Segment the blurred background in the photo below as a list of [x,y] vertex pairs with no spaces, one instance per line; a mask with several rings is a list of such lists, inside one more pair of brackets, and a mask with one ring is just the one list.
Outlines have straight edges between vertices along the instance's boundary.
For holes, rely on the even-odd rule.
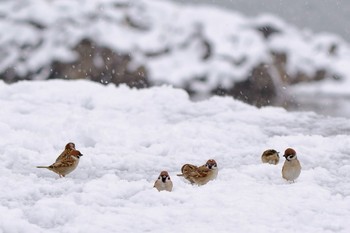
[[145,88],[165,84],[184,89],[194,101],[200,101],[214,95],[230,96],[258,107],[271,106],[280,106],[292,111],[313,111],[323,115],[350,117],[350,46],[350,30],[347,26],[350,9],[350,2],[338,0],[266,0],[262,1],[226,0],[96,0],[2,0],[0,5],[0,79],[9,84],[23,80],[76,79],[86,79],[106,85],[126,85],[136,88]]
[[[350,1],[340,0],[266,0],[262,1],[258,0],[252,0],[248,1],[244,0],[172,0],[175,2],[183,4],[196,5],[209,5],[215,7],[228,9],[245,15],[251,17],[256,17],[260,15],[268,14],[275,15],[289,24],[296,26],[301,30],[317,33],[330,33],[338,35],[348,43],[350,42],[350,27],[346,26],[350,19],[349,13],[350,11]],[[350,117],[350,92],[344,91],[343,94],[336,94],[331,91],[324,93],[321,87],[315,86],[311,90],[300,88],[296,92],[292,100],[295,104],[287,104],[287,109],[294,110],[301,110],[314,111],[326,115]]]
[[294,1],[286,0],[266,0],[262,1],[256,0],[248,0],[250,1],[242,0],[172,0],[184,4],[209,4],[213,6],[228,8],[242,13],[248,16],[257,16],[266,13],[270,13],[282,18],[284,20],[302,29],[309,29],[315,32],[329,32],[337,34],[341,36],[348,41],[350,41],[350,28],[345,25],[349,21],[350,1],[342,0],[292,0]]

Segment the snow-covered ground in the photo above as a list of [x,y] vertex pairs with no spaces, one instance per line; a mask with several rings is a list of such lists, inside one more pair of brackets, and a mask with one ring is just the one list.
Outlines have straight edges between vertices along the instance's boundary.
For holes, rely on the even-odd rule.
[[[85,81],[47,81],[21,82],[9,86],[0,81],[0,131],[1,135],[0,146],[0,232],[36,232],[92,232],[269,232],[350,232],[350,136],[350,123],[348,119],[325,117],[311,113],[290,113],[280,108],[267,107],[259,109],[228,98],[214,97],[202,102],[191,102],[184,91],[165,86],[141,90],[102,85]],[[287,146],[296,149],[303,168],[300,178],[292,185],[281,178],[282,161],[277,166],[261,164],[260,155],[265,149],[274,148],[282,153]],[[202,164],[209,158],[216,159],[220,168],[218,178],[204,186],[192,186],[176,175],[184,163]],[[52,171],[36,169],[35,165],[51,165],[68,141],[74,141],[78,149],[84,154],[78,168],[65,178],[60,179]],[[158,192],[152,187],[161,170],[168,170],[174,183],[173,192]]]

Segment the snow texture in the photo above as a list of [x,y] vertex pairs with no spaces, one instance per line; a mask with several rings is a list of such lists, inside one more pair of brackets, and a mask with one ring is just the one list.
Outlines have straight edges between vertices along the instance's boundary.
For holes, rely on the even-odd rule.
[[[236,82],[241,81],[248,77],[253,68],[262,63],[271,64],[271,52],[279,52],[287,54],[287,70],[292,76],[299,72],[312,76],[319,70],[325,70],[342,78],[341,82],[332,80],[331,90],[350,86],[350,80],[350,46],[338,36],[326,33],[314,34],[310,31],[300,30],[271,15],[263,15],[253,18],[246,17],[236,12],[204,5],[181,5],[169,1],[129,0],[97,0],[93,1],[81,0],[72,1],[24,0],[11,1],[7,0],[0,3],[0,29],[5,32],[0,37],[0,73],[13,68],[16,73],[23,76],[40,71],[44,67],[48,67],[55,60],[66,62],[74,60],[77,56],[72,49],[84,38],[91,39],[101,46],[109,47],[119,52],[132,54],[135,64],[145,65],[151,81],[156,84],[165,83],[184,88],[194,76],[199,80],[190,87],[198,93],[206,93],[220,86],[228,89]],[[258,28],[270,27],[279,32],[265,38]],[[50,71],[43,69],[37,79],[45,79]],[[206,43],[212,45],[209,52]],[[205,59],[208,52],[211,56]]]
[[[125,86],[103,85],[86,81],[23,81],[9,86],[0,81],[0,130],[1,134],[0,149],[0,233],[24,232],[28,233],[53,232],[102,232],[311,232],[350,232],[349,218],[350,214],[350,123],[348,119],[326,117],[307,112],[290,113],[280,108],[268,107],[258,109],[227,97],[215,97],[199,102],[191,102],[184,91],[165,86],[141,90],[131,89]],[[274,148],[282,153],[289,146],[296,150],[303,169],[296,183],[289,183],[281,178],[282,159],[277,166],[261,163],[260,156],[265,149]],[[184,163],[203,164],[210,158],[216,159],[220,170],[217,179],[201,187],[193,186],[176,175]],[[34,168],[36,165],[51,165],[68,141],[73,141],[83,154],[78,168],[66,177],[59,179],[58,175],[48,170]],[[161,170],[168,170],[174,184],[173,192],[159,192],[152,187]]]

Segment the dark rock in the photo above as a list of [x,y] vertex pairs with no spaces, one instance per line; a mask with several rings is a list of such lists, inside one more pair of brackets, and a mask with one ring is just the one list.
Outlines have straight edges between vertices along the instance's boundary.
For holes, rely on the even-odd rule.
[[276,96],[276,88],[273,82],[273,80],[268,70],[268,65],[264,64],[260,64],[259,66],[253,69],[247,80],[240,82],[235,84],[231,91],[230,91],[232,96],[243,101],[254,105],[259,107],[271,104]]
[[260,65],[253,69],[247,80],[239,82],[234,84],[233,88],[227,89],[220,87],[217,88],[212,91],[212,94],[219,95],[229,95],[235,98],[254,105],[259,107],[271,104],[276,96],[276,88],[273,82],[273,80],[268,70],[268,65],[264,64],[260,64]]
[[287,53],[279,52],[272,51],[271,54],[273,62],[273,65],[276,69],[278,73],[280,79],[282,83],[288,84],[289,83],[291,78],[286,69],[286,65],[288,61]]
[[51,79],[59,78],[76,79],[88,79],[105,84],[112,83],[118,85],[124,83],[131,87],[143,88],[149,86],[149,82],[147,78],[147,72],[145,66],[140,66],[133,70],[129,68],[133,58],[128,54],[124,54],[118,53],[108,48],[98,46],[92,41],[84,39],[73,49],[78,53],[79,57],[75,62],[65,63],[57,61],[52,64],[51,73],[49,77]]

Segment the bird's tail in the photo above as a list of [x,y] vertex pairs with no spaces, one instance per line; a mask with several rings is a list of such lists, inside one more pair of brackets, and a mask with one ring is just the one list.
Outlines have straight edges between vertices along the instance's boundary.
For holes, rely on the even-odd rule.
[[177,176],[185,176],[182,174],[177,174]]
[[49,168],[49,166],[38,166],[35,168]]

